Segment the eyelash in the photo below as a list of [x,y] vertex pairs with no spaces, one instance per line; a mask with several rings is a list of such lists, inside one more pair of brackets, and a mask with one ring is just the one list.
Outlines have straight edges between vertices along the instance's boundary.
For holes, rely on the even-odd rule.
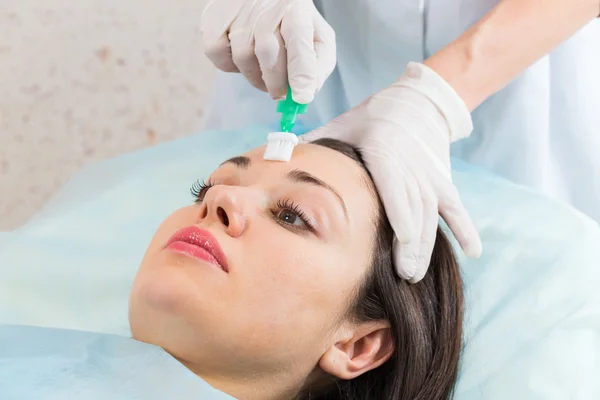
[[[281,199],[276,204],[276,210],[271,211],[276,218],[278,212],[282,210],[287,210],[291,211],[297,215],[300,219],[306,226],[308,230],[314,233],[316,231],[313,224],[307,214],[296,204],[292,201],[288,199]],[[288,226],[293,226],[282,221],[278,219],[276,219],[278,223]],[[296,229],[300,229],[302,228],[297,228],[293,227]]]
[[[316,231],[313,224],[307,214],[296,204],[292,200],[286,199],[281,199],[276,203],[276,207],[271,211],[274,217],[277,217],[277,213],[283,210],[289,210],[296,214],[305,225],[309,231],[314,232]],[[215,185],[211,180],[205,181],[196,180],[191,186],[190,191],[195,200],[196,203],[201,203],[206,195],[207,191]],[[282,225],[291,226],[295,229],[300,229],[302,228],[297,228],[292,225],[282,221],[276,218],[276,222]]]
[[198,203],[203,201],[207,191],[214,186],[214,183],[210,181],[203,181],[197,180],[191,185],[190,191],[196,202]]

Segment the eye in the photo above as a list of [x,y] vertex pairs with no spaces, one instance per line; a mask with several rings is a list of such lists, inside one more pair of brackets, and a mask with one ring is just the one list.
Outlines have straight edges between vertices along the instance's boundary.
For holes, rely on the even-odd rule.
[[290,201],[286,200],[282,200],[277,203],[276,209],[272,212],[278,223],[279,223],[283,226],[299,230],[307,230],[313,232],[315,231],[314,227],[309,216],[300,209],[297,205]]
[[304,222],[300,217],[300,216],[293,211],[288,209],[283,209],[278,212],[277,217],[279,220],[288,224],[295,225],[303,226],[305,224]]
[[215,185],[209,181],[200,181],[198,180],[191,185],[190,191],[195,200],[196,203],[201,203],[204,199],[208,190]]

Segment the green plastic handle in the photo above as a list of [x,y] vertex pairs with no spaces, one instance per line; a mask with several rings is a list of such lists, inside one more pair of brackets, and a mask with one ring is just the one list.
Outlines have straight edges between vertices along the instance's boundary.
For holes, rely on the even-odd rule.
[[282,114],[281,119],[280,126],[281,132],[290,132],[294,126],[296,121],[297,115],[306,113],[308,104],[300,104],[296,102],[292,99],[292,92],[289,86],[288,91],[285,99],[278,102],[277,108],[277,112]]

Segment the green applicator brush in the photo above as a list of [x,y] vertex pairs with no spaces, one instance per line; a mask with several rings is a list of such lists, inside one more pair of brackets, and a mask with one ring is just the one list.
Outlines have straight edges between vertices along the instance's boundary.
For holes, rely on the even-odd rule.
[[286,98],[278,102],[277,108],[277,112],[281,113],[280,132],[273,132],[268,135],[266,149],[262,159],[277,161],[290,161],[294,148],[298,143],[298,137],[293,133],[291,133],[296,121],[297,115],[306,113],[308,105],[296,103],[292,98],[291,88],[288,88],[288,92]]

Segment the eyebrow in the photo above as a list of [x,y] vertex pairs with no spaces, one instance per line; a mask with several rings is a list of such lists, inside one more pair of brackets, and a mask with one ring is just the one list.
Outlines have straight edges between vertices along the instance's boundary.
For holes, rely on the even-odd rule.
[[237,156],[227,160],[220,164],[221,166],[229,163],[233,164],[238,167],[243,169],[247,169],[250,165],[252,160],[248,157],[244,156]]
[[[348,213],[346,205],[343,199],[337,191],[331,186],[308,172],[296,169],[291,171],[287,174],[287,178],[293,181],[315,185],[327,189],[335,195],[339,201],[344,211],[345,218],[348,219]],[[229,164],[233,164],[237,167],[243,169],[248,169],[251,164],[251,159],[246,156],[236,156],[225,161],[220,165]]]
[[299,170],[291,170],[287,175],[288,179],[293,181],[307,183],[319,186],[324,188],[332,192],[336,196],[340,203],[344,211],[346,219],[348,219],[348,215],[347,208],[343,199],[336,190],[326,183],[318,178],[312,175],[305,171]]

